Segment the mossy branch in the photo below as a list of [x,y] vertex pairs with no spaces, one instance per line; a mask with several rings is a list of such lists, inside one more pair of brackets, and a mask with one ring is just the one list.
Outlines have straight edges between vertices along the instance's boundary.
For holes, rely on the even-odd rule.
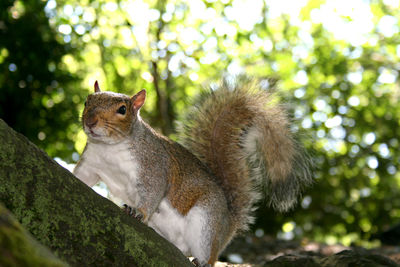
[[67,264],[62,262],[57,258],[45,247],[40,244],[25,230],[5,207],[0,202],[0,266],[16,266],[49,267],[64,267],[68,266]]

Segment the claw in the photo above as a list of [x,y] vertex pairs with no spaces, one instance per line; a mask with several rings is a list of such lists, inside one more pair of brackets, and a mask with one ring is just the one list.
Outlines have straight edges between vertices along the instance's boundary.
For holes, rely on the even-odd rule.
[[192,262],[196,267],[200,267],[201,266],[199,260],[196,258],[195,257],[192,261]]
[[123,204],[124,209],[123,207],[123,209],[128,216],[135,217],[135,210],[131,207],[126,204]]
[[136,216],[134,217],[140,221],[142,221],[144,217],[142,214],[139,213],[135,215]]
[[196,258],[194,258],[191,262],[195,265],[193,266],[200,267],[211,267],[211,264],[205,263],[206,264],[201,264],[199,260]]
[[133,217],[140,221],[143,221],[144,216],[143,215],[138,209],[131,207],[126,204],[123,204],[123,209],[128,216]]

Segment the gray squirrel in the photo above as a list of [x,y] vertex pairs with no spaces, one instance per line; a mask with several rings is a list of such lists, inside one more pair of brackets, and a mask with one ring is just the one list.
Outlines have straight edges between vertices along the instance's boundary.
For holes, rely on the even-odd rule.
[[96,80],[95,92],[87,97],[82,117],[83,128],[88,137],[87,144],[73,173],[90,187],[101,180],[107,185],[111,193],[126,203],[134,217],[151,227],[176,246],[187,256],[193,256],[195,264],[201,266],[214,265],[220,253],[238,232],[247,230],[254,219],[252,213],[264,187],[266,198],[269,204],[279,211],[287,211],[293,207],[304,188],[312,183],[310,168],[311,161],[302,148],[295,140],[286,111],[272,100],[272,94],[262,89],[257,82],[247,81],[229,82],[224,79],[218,89],[211,90],[202,97],[189,115],[182,131],[182,145],[177,143],[158,133],[142,120],[139,114],[146,97],[145,89],[131,97],[122,94],[101,91]]

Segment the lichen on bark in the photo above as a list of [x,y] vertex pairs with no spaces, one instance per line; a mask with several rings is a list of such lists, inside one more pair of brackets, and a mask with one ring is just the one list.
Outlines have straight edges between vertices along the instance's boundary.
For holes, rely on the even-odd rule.
[[5,207],[0,202],[0,266],[10,266],[55,267],[66,267],[68,265],[57,258],[45,247],[41,245],[25,230]]

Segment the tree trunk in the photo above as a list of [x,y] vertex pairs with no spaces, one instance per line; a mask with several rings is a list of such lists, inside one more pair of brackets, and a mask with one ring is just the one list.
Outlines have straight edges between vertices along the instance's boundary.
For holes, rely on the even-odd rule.
[[123,213],[115,204],[99,195],[59,165],[24,137],[11,129],[0,118],[0,200],[14,215],[21,223],[41,244],[51,249],[59,258],[73,266],[192,266],[190,262],[182,255],[180,251],[150,228]]

